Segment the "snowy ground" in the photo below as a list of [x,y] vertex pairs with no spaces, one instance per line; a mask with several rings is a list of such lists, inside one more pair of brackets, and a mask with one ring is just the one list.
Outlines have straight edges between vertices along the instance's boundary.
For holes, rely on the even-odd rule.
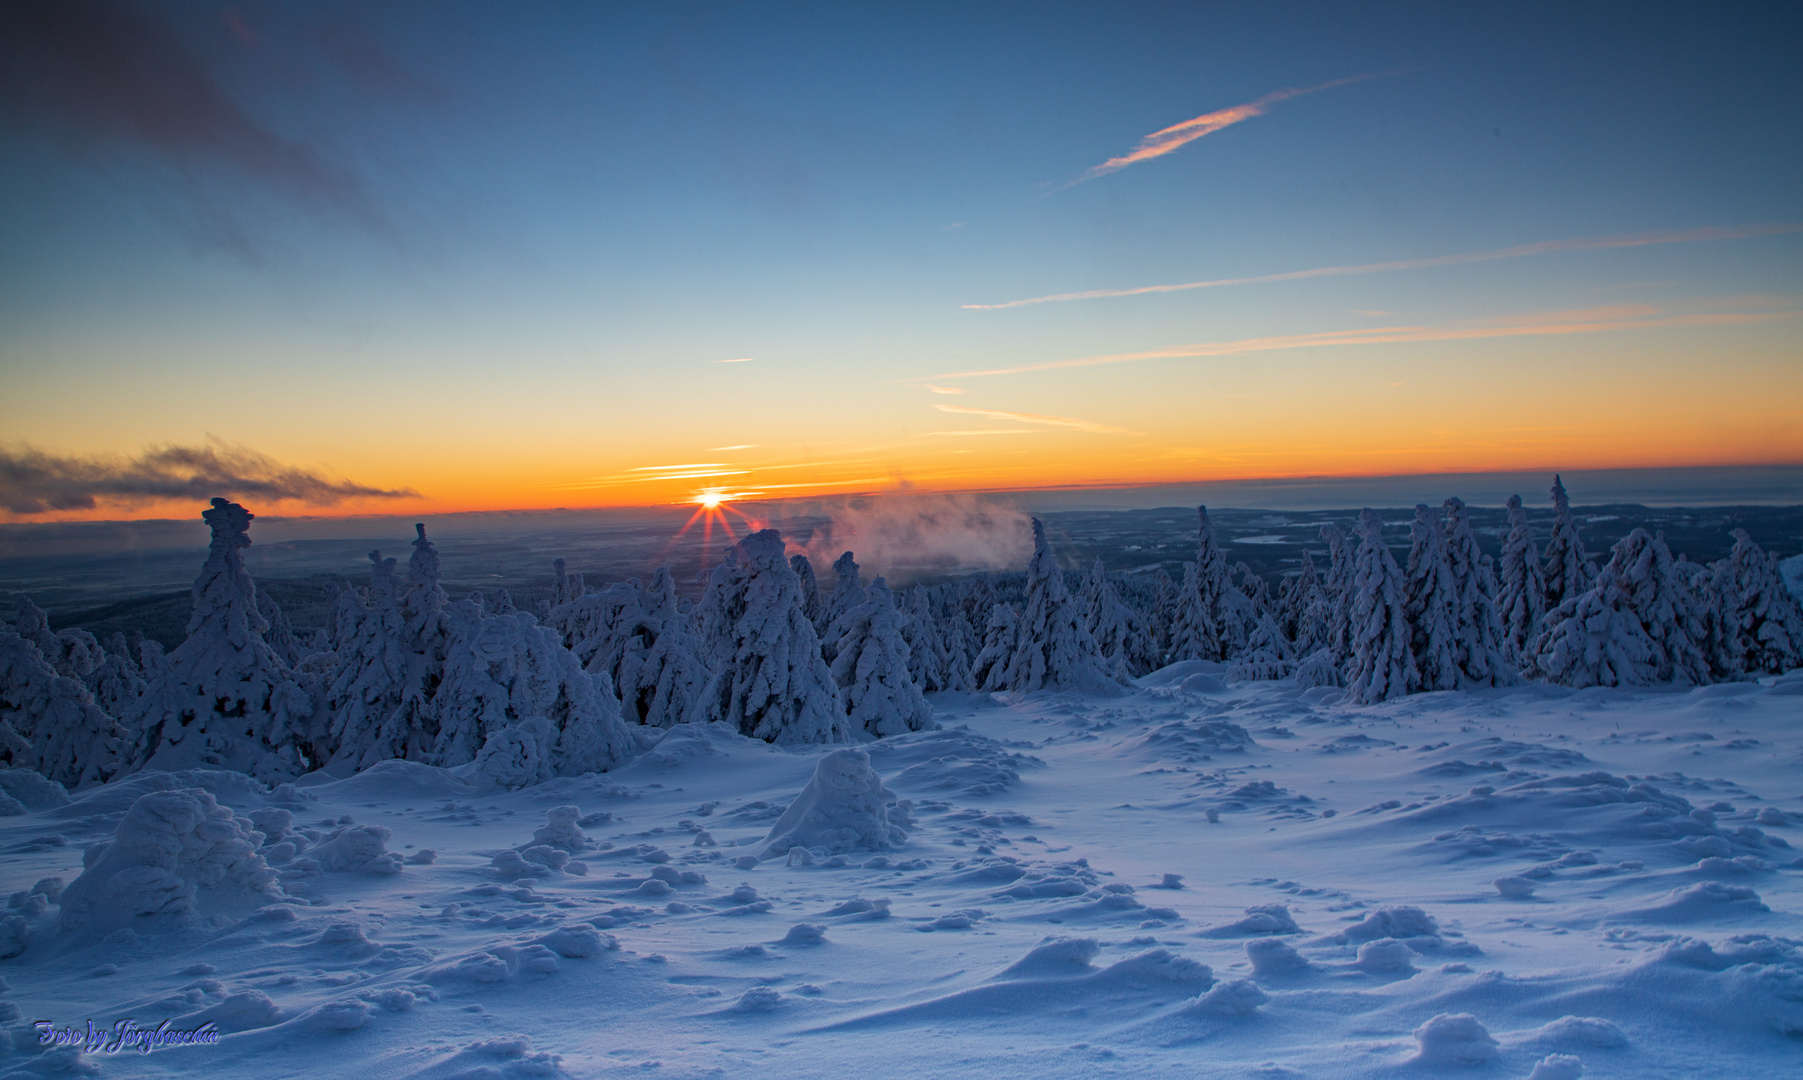
[[[139,776],[0,824],[5,891],[80,874],[83,847],[108,838],[132,799],[155,783],[200,782],[239,814],[281,805],[320,837],[350,821],[392,829],[389,849],[414,858],[397,873],[294,869],[281,885],[304,901],[169,934],[58,932],[58,906],[17,898],[34,943],[1,966],[0,1016],[17,1047],[0,1071],[98,1067],[102,1075],[490,1077],[635,1075],[756,1077],[1363,1076],[1623,1077],[1796,1076],[1803,1054],[1803,879],[1803,747],[1803,676],[1672,692],[1524,690],[1420,696],[1367,708],[1282,684],[1221,685],[1195,663],[1150,676],[1127,698],[938,696],[939,730],[866,746],[883,782],[914,806],[908,843],[878,856],[748,859],[812,774],[823,749],[783,750],[687,726],[623,770],[509,794],[479,793],[440,769],[400,764],[278,795],[229,773]],[[201,1013],[229,1033],[219,1044],[135,1054],[39,1052],[31,1022],[148,1025]],[[530,866],[539,874],[504,880],[493,856],[529,844],[552,806],[577,804],[595,847],[576,853],[585,875]]]

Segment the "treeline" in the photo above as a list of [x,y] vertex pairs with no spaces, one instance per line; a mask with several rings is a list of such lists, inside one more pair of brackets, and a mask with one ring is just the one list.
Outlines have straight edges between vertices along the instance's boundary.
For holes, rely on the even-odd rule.
[[505,591],[452,599],[440,584],[439,553],[421,525],[405,568],[372,551],[369,583],[340,592],[328,627],[302,642],[243,566],[252,513],[220,498],[202,516],[213,532],[183,644],[171,651],[117,634],[104,646],[84,630],[49,631],[43,613],[26,602],[14,632],[0,633],[0,760],[75,787],[143,768],[230,768],[275,783],[325,765],[352,771],[394,758],[477,772],[510,788],[617,766],[678,722],[720,722],[770,743],[823,743],[892,735],[934,726],[926,692],[1074,690],[1117,694],[1135,677],[1178,660],[1214,661],[1227,681],[1294,679],[1368,704],[1418,692],[1504,686],[1535,679],[1576,687],[1706,683],[1784,671],[1802,664],[1803,618],[1771,558],[1738,529],[1730,556],[1703,567],[1673,557],[1661,536],[1634,529],[1599,568],[1584,550],[1563,486],[1554,479],[1555,522],[1543,548],[1515,497],[1500,561],[1481,552],[1461,500],[1417,508],[1405,564],[1396,563],[1377,514],[1365,510],[1355,536],[1325,525],[1326,565],[1307,554],[1276,590],[1242,564],[1231,573],[1204,508],[1198,508],[1197,554],[1181,578],[1060,570],[1038,521],[1026,573],[974,576],[892,592],[881,577],[866,584],[850,551],[833,563],[831,588],[770,529],[737,542],[694,603],[679,598],[670,572],[593,589],[557,561],[552,595],[534,614],[517,610]]

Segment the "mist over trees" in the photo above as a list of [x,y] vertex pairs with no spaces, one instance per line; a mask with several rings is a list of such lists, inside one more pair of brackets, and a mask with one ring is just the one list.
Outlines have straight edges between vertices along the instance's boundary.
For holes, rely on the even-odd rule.
[[1033,556],[1024,572],[980,573],[893,591],[881,576],[866,585],[853,551],[837,556],[826,588],[808,557],[769,528],[734,543],[694,603],[681,598],[667,566],[641,580],[592,585],[555,559],[549,597],[532,612],[518,610],[505,590],[453,598],[443,588],[438,548],[419,524],[405,568],[373,550],[366,581],[339,592],[327,628],[303,640],[244,566],[254,514],[221,498],[203,513],[212,541],[192,589],[186,640],[166,654],[157,642],[50,628],[44,613],[27,601],[0,640],[0,761],[76,788],[142,769],[228,768],[274,783],[323,767],[344,774],[395,758],[438,766],[512,787],[617,767],[678,724],[723,723],[744,736],[778,744],[848,743],[933,728],[932,694],[1125,693],[1136,678],[1173,663],[1232,682],[1287,680],[1368,705],[1426,691],[1474,691],[1536,681],[1564,686],[1692,686],[1775,674],[1803,665],[1803,616],[1773,557],[1738,529],[1730,555],[1704,566],[1674,556],[1662,534],[1634,528],[1599,563],[1585,551],[1564,485],[1554,478],[1550,535],[1537,537],[1518,496],[1510,498],[1499,560],[1482,551],[1462,500],[1416,507],[1402,562],[1389,545],[1401,535],[1366,509],[1354,535],[1322,526],[1323,563],[1307,551],[1275,586],[1242,565],[1230,569],[1204,506],[1197,508],[1196,553],[1177,582],[1167,575],[1061,567],[1042,522],[1032,521]]

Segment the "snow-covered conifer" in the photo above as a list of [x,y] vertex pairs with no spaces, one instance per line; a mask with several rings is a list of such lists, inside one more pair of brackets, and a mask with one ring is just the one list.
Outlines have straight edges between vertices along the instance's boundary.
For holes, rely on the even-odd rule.
[[[784,554],[782,538],[776,530],[767,529],[749,535],[729,549],[726,561],[713,572],[698,611],[705,654],[714,670],[691,715],[691,720],[727,722],[745,736],[777,743],[820,743],[846,741],[851,735],[841,699],[810,622],[803,616],[799,584]],[[839,561],[855,567],[847,557]]]
[[1351,607],[1356,594],[1356,571],[1353,547],[1345,531],[1331,523],[1321,526],[1320,537],[1328,545],[1329,563],[1323,586],[1327,634],[1326,647],[1331,650],[1337,666],[1343,667],[1351,655]]
[[976,656],[981,650],[981,645],[957,595],[954,591],[948,598],[943,638],[946,656],[946,690],[967,691],[976,688],[971,667]]
[[1144,616],[1127,605],[1112,582],[1108,580],[1102,562],[1097,558],[1084,585],[1082,596],[1087,615],[1087,625],[1104,661],[1104,670],[1119,682],[1127,682],[1155,666],[1152,634]]
[[858,566],[851,551],[846,551],[831,565],[835,575],[835,588],[824,604],[824,630],[817,635],[825,645],[829,662],[837,640],[845,632],[839,622],[847,613],[865,602],[866,597]]
[[910,677],[923,693],[948,689],[947,652],[927,587],[918,585],[906,591],[905,610],[900,612],[900,630],[909,648],[908,670]]
[[811,562],[806,554],[798,553],[790,557],[790,564],[797,577],[801,593],[804,616],[816,627],[817,634],[824,632],[823,621],[826,615],[826,602],[820,591],[817,577]]
[[[130,709],[145,692],[146,684],[136,664],[125,651],[116,652],[109,648],[105,653],[100,666],[91,674],[87,687],[95,703],[108,715],[116,718],[128,715]],[[123,635],[115,634],[115,638],[123,645]]]
[[1383,539],[1381,517],[1367,508],[1361,513],[1360,542],[1352,560],[1353,590],[1349,611],[1348,635],[1350,651],[1347,684],[1352,699],[1366,705],[1402,696],[1420,681],[1414,666],[1409,622],[1404,603],[1404,577]]
[[1456,620],[1458,588],[1448,556],[1443,525],[1436,513],[1426,504],[1418,504],[1411,528],[1411,550],[1408,557],[1404,590],[1405,609],[1410,630],[1410,647],[1416,679],[1409,687],[1410,692],[1458,689],[1463,684],[1462,671],[1458,663]]
[[437,735],[430,762],[450,768],[476,760],[493,740],[496,747],[531,744],[543,751],[541,734],[522,739],[531,724],[546,725],[554,738],[550,768],[557,775],[575,775],[611,768],[625,760],[634,746],[620,718],[620,704],[606,675],[585,673],[575,655],[563,647],[556,634],[528,614],[485,615],[466,599],[445,605],[441,612],[449,629],[443,676],[429,705]]
[[1775,558],[1761,549],[1743,528],[1731,532],[1735,543],[1729,556],[1711,566],[1706,585],[1713,611],[1712,665],[1721,676],[1777,674],[1803,665],[1803,612],[1785,587]]
[[1445,538],[1446,555],[1457,590],[1454,611],[1456,660],[1462,675],[1461,685],[1467,687],[1507,685],[1515,681],[1497,605],[1495,573],[1491,558],[1481,551],[1462,500],[1455,497],[1445,500],[1446,527]]
[[619,666],[618,689],[624,721],[664,729],[685,721],[711,674],[701,655],[701,646],[678,599],[668,567],[659,567],[642,599],[643,624],[653,636],[631,638]]
[[248,529],[254,516],[239,505],[217,497],[202,515],[212,532],[208,558],[192,589],[194,607],[185,641],[168,656],[173,684],[155,680],[125,721],[136,737],[128,767],[183,768],[202,766],[239,771],[267,781],[295,776],[316,764],[303,744],[315,703],[261,636],[268,626],[257,610],[255,586],[244,566],[242,550],[250,544]]
[[30,769],[69,788],[104,781],[118,769],[123,729],[93,701],[85,685],[73,678],[58,674],[33,642],[13,633],[0,631],[0,761],[9,767]]
[[1305,549],[1302,554],[1298,573],[1285,577],[1277,605],[1281,615],[1280,629],[1295,647],[1297,655],[1305,656],[1328,644],[1331,619],[1330,605],[1315,564],[1313,554]]
[[972,685],[987,691],[1003,690],[1009,659],[1016,653],[1015,642],[1018,631],[1018,617],[1011,605],[998,601],[991,607],[983,644],[972,666]]
[[27,597],[21,599],[16,621],[16,630],[20,636],[33,643],[45,660],[60,675],[87,682],[102,662],[104,651],[97,639],[89,632],[76,628],[67,628],[57,632],[49,631],[47,614]]
[[300,645],[296,638],[285,614],[272,596],[265,592],[258,592],[257,597],[258,610],[270,627],[263,635],[265,640],[279,659],[290,668],[296,667],[302,658]]
[[[333,621],[339,629],[338,663],[325,696],[330,716],[329,738],[325,740],[335,760],[350,761],[358,770],[386,759],[424,760],[436,738],[422,722],[429,693],[421,678],[415,677],[415,659],[406,646],[406,628],[394,573],[395,560],[370,551],[371,575],[367,604],[349,587],[340,593]],[[413,706],[402,716],[402,702],[413,695]]]
[[1507,503],[1510,530],[1502,551],[1498,605],[1503,629],[1503,640],[1508,655],[1519,662],[1525,658],[1526,647],[1546,610],[1547,588],[1539,551],[1519,495],[1511,495]]
[[1033,521],[1034,554],[1029,564],[1026,601],[1015,635],[1015,647],[998,682],[999,688],[1023,694],[1043,689],[1102,691],[1116,682],[1106,673],[1103,659],[1084,622],[1080,604],[1067,589],[1063,573],[1057,565],[1045,535],[1044,526],[1036,517]]
[[1295,666],[1295,654],[1293,645],[1285,636],[1274,614],[1267,612],[1261,615],[1245,649],[1229,667],[1226,676],[1229,682],[1281,680],[1290,675]]
[[1701,645],[1707,633],[1689,586],[1678,578],[1674,561],[1661,533],[1653,537],[1637,527],[1613,547],[1611,556],[1590,589],[1548,613],[1530,647],[1537,668],[1549,680],[1571,686],[1610,686],[1670,682],[1693,685],[1710,682],[1709,666]]
[[832,673],[845,701],[851,728],[879,737],[933,728],[932,711],[909,672],[911,650],[902,633],[903,618],[884,579],[879,576],[866,591],[866,602],[846,614],[843,621],[845,630],[837,644]]
[[1596,573],[1594,566],[1589,562],[1574,518],[1571,512],[1569,497],[1560,477],[1556,475],[1551,492],[1555,509],[1555,521],[1544,553],[1545,609],[1549,611],[1558,607],[1566,600],[1577,596],[1589,589]]

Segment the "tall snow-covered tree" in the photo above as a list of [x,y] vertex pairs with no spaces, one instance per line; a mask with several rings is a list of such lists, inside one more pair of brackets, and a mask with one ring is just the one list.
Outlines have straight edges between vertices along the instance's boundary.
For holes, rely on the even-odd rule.
[[998,601],[991,607],[982,646],[972,665],[972,684],[985,691],[996,691],[1004,689],[1009,660],[1016,651],[1015,643],[1019,625],[1018,615],[1010,604]]
[[1081,594],[1086,613],[1086,624],[1104,659],[1104,670],[1119,682],[1127,682],[1155,666],[1155,654],[1151,631],[1144,617],[1125,603],[1113,583],[1108,578],[1099,557],[1093,565]]
[[1443,525],[1434,511],[1425,504],[1418,504],[1411,528],[1411,549],[1408,559],[1403,593],[1415,679],[1408,686],[1409,692],[1451,690],[1462,686],[1462,672],[1458,663],[1455,614],[1458,603],[1458,588],[1448,556]]
[[[695,704],[692,720],[726,722],[744,735],[780,744],[845,742],[851,735],[843,704],[813,628],[802,612],[799,583],[785,556],[781,535],[767,528],[743,538],[728,551],[727,560],[713,572],[698,610],[704,649],[714,673]],[[846,557],[839,561],[853,567],[849,576],[856,581],[855,565]]]
[[861,580],[859,565],[854,561],[854,552],[846,551],[831,565],[835,576],[835,585],[832,593],[825,603],[825,631],[820,637],[829,644],[829,651],[843,630],[835,625],[845,614],[865,602],[866,590]]
[[1595,576],[1595,569],[1588,559],[1570,505],[1569,497],[1560,477],[1556,475],[1551,492],[1555,510],[1555,520],[1544,554],[1545,610],[1550,611],[1558,607],[1567,599],[1574,598],[1589,589]]
[[167,656],[173,681],[154,680],[126,722],[136,736],[128,767],[187,768],[202,766],[242,772],[266,781],[297,776],[315,764],[303,744],[314,703],[262,637],[268,625],[258,612],[255,585],[244,566],[242,552],[251,542],[247,533],[254,516],[239,505],[217,497],[202,516],[212,531],[208,557],[191,591],[194,605],[186,640]]
[[33,643],[45,660],[59,674],[84,682],[88,682],[103,660],[104,651],[93,634],[78,628],[67,628],[54,633],[49,630],[47,614],[26,597],[21,599],[16,621],[16,630],[20,636]]
[[1710,682],[1710,669],[1702,647],[1706,631],[1688,584],[1680,580],[1662,534],[1653,537],[1637,527],[1614,546],[1612,556],[1588,591],[1567,600],[1548,613],[1530,646],[1538,670],[1548,680],[1570,686],[1611,686],[1671,682],[1692,685]]
[[9,767],[30,769],[71,789],[108,779],[118,769],[124,729],[96,704],[81,681],[57,673],[33,642],[12,632],[0,632],[0,761]]
[[1343,667],[1351,656],[1351,611],[1356,592],[1356,572],[1353,546],[1345,531],[1331,523],[1321,526],[1320,537],[1328,546],[1329,563],[1322,589],[1327,603],[1325,610],[1327,639],[1324,646],[1330,650],[1337,666]]
[[1503,630],[1503,641],[1509,657],[1519,666],[1525,659],[1526,646],[1546,611],[1547,588],[1540,554],[1520,496],[1511,495],[1506,505],[1510,530],[1504,543],[1500,568],[1500,591],[1498,603]]
[[1414,669],[1410,629],[1404,601],[1404,577],[1383,539],[1381,517],[1367,508],[1361,512],[1360,543],[1352,559],[1353,583],[1348,626],[1350,657],[1347,673],[1348,692],[1355,701],[1368,704],[1403,696],[1420,680]]
[[325,696],[330,719],[328,738],[321,740],[336,761],[349,761],[357,770],[387,759],[425,760],[436,738],[425,722],[430,690],[424,679],[423,661],[409,650],[395,574],[395,560],[370,551],[371,573],[367,603],[348,587],[340,593],[334,619],[341,640],[335,650],[338,661]]
[[1225,659],[1233,650],[1236,627],[1236,600],[1244,599],[1232,587],[1225,558],[1221,551],[1205,506],[1198,506],[1198,545],[1196,562],[1186,565],[1172,622],[1170,656],[1172,660],[1195,659],[1217,661]]
[[998,681],[998,688],[1024,694],[1043,689],[1103,691],[1118,683],[1105,673],[1104,661],[1084,622],[1080,604],[1068,590],[1045,535],[1044,526],[1036,517],[1033,521],[1034,555],[1029,563],[1026,602],[1016,630],[1014,648]]
[[631,638],[621,661],[617,683],[624,721],[664,729],[685,721],[711,674],[701,655],[701,646],[678,599],[668,567],[659,567],[642,599],[642,620],[651,635]]
[[1761,549],[1743,528],[1731,532],[1735,543],[1730,555],[1711,566],[1706,586],[1710,596],[1714,631],[1710,636],[1712,668],[1723,677],[1780,673],[1803,665],[1803,612],[1785,587],[1775,558]]
[[981,643],[966,613],[958,585],[953,582],[940,586],[944,611],[943,634],[946,656],[946,688],[955,691],[968,691],[976,688],[971,668],[972,663],[981,649]]
[[261,590],[257,595],[258,609],[270,628],[263,634],[264,638],[279,659],[291,669],[297,667],[302,658],[300,645],[285,614],[274,598]]
[[909,674],[911,649],[902,632],[903,618],[883,577],[878,576],[866,592],[866,602],[844,616],[845,631],[838,642],[832,672],[846,705],[851,729],[879,737],[934,728],[932,709]]
[[790,564],[797,577],[801,593],[804,616],[816,627],[817,635],[827,629],[823,624],[826,614],[826,598],[822,595],[812,563],[806,554],[798,553],[790,556]]
[[947,651],[933,607],[927,586],[917,585],[906,591],[905,611],[900,611],[899,628],[909,648],[908,670],[910,677],[923,693],[950,689],[947,673],[948,660]]
[[1495,572],[1491,558],[1481,551],[1462,500],[1455,497],[1445,500],[1445,543],[1447,558],[1457,590],[1454,611],[1456,661],[1462,674],[1462,685],[1468,688],[1511,684],[1516,681],[1497,606]]
[[1226,676],[1229,681],[1272,681],[1286,678],[1294,671],[1296,655],[1293,643],[1286,638],[1274,613],[1266,612],[1260,616],[1246,647],[1229,667]]
[[528,614],[486,615],[468,599],[447,604],[439,611],[448,630],[443,672],[429,706],[437,734],[430,762],[447,767],[465,765],[497,746],[535,745],[540,767],[553,775],[576,775],[611,768],[627,759],[634,743],[620,719],[620,704],[606,675],[585,673],[575,655],[563,647],[556,634]]

